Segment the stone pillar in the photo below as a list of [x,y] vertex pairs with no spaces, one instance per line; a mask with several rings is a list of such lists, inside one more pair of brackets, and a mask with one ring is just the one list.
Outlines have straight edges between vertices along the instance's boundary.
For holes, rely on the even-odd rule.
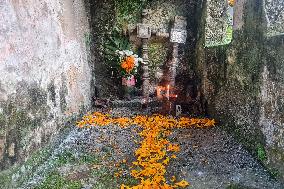
[[186,42],[187,34],[186,26],[187,26],[186,18],[185,17],[177,16],[176,15],[174,23],[174,27],[171,29],[171,33],[170,40],[172,43],[173,44],[172,59],[169,64],[169,84],[171,87],[175,87],[176,68],[178,63],[178,48],[180,43],[184,44]]
[[142,39],[142,55],[143,61],[142,65],[143,73],[142,77],[143,85],[143,96],[147,101],[149,97],[149,87],[150,83],[149,76],[149,66],[148,49],[148,39]]
[[148,10],[144,9],[142,13],[142,23],[139,23],[137,26],[137,36],[142,39],[142,56],[143,60],[142,67],[143,73],[142,77],[143,85],[142,87],[143,91],[143,97],[148,103],[149,95],[149,87],[150,83],[149,78],[149,69],[148,46],[149,39],[151,36],[151,30],[150,26],[146,24],[146,17],[148,14]]
[[169,63],[169,85],[173,87],[175,86],[176,69],[176,68],[178,64],[178,43],[173,43],[172,59]]

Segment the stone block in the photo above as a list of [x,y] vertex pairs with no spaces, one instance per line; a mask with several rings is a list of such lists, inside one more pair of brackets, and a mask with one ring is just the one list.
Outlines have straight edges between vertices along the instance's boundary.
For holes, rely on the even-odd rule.
[[138,38],[140,38],[147,39],[151,37],[151,29],[149,25],[145,24],[143,24],[139,23],[138,25],[137,23],[137,32],[138,30],[137,34]]
[[265,0],[264,6],[266,22],[267,26],[267,36],[271,36],[284,35],[284,1],[282,0]]

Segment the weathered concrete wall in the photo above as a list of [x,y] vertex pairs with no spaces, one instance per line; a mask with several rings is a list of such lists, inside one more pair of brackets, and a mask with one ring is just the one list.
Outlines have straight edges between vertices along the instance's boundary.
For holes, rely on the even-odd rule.
[[266,162],[274,169],[279,171],[282,175],[282,179],[284,182],[284,35],[279,37],[272,38],[267,41],[266,42],[264,47],[265,51],[265,56],[263,56],[264,64],[261,71],[261,79],[259,99],[260,99],[260,107],[259,118],[258,122],[261,129],[265,137],[266,145],[266,151],[268,158]]
[[284,72],[284,36],[266,38],[266,29],[264,5],[263,1],[253,0],[251,1],[239,0],[235,7],[234,39],[230,45],[211,48],[203,48],[204,36],[201,35],[198,45],[198,59],[197,69],[202,81],[203,93],[206,98],[206,104],[208,104],[209,113],[215,116],[218,121],[241,142],[257,157],[268,167],[272,174],[277,175],[284,180],[284,110],[283,112],[284,82],[283,78]]
[[80,0],[71,1],[67,0],[4,0],[0,2],[0,115],[0,170],[9,166],[16,162],[23,161],[31,152],[47,143],[53,135],[57,133],[60,125],[73,113],[78,113],[82,107],[88,108],[90,104],[90,92],[91,72],[88,62],[88,48],[86,45],[84,36],[89,32],[88,20],[86,13],[84,1]]

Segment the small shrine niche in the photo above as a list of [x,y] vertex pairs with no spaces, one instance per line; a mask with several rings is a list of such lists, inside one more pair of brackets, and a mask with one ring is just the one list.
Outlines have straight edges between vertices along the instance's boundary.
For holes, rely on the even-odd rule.
[[281,35],[283,35],[284,33],[284,1],[282,0],[265,0],[264,5],[264,9],[266,22],[266,26],[267,30],[266,35],[270,37]]
[[[184,45],[187,41],[188,34],[187,27],[187,12],[189,4],[182,0],[180,1],[167,1],[160,3],[154,3],[150,5],[142,11],[142,17],[141,22],[135,25],[129,25],[127,30],[125,33],[129,36],[133,49],[141,49],[142,57],[144,61],[142,68],[142,80],[141,82],[143,90],[143,95],[146,96],[166,97],[167,93],[166,91],[168,86],[170,86],[170,97],[176,97],[177,95],[174,91],[176,84],[175,80],[179,67],[184,59],[180,52],[183,51]],[[144,63],[146,58],[146,64]]]
[[[113,28],[118,28],[117,32],[109,32],[110,40],[106,39],[103,45],[104,55],[107,60],[112,66],[109,72],[114,86],[118,86],[117,93],[117,97],[121,99],[133,100],[139,100],[147,102],[163,102],[160,104],[167,104],[173,112],[176,106],[178,108],[178,114],[184,110],[184,106],[189,107],[194,107],[190,104],[186,100],[198,102],[195,98],[197,96],[198,81],[195,76],[195,71],[193,66],[195,62],[195,55],[197,39],[198,21],[195,17],[197,16],[197,7],[199,7],[199,3],[195,1],[181,0],[164,0],[162,1],[150,1],[137,12],[139,15],[134,15],[136,19],[126,20]],[[131,57],[125,58],[124,54],[129,54],[129,52],[125,52],[126,49],[143,60],[139,64],[137,72],[128,74],[126,78],[124,73],[122,74],[121,68],[128,67],[128,63],[131,63]],[[123,45],[127,39],[129,46]],[[120,84],[120,80],[125,81]],[[116,19],[117,22],[122,19]]]
[[205,46],[207,47],[211,47],[223,45],[226,45],[230,43],[232,39],[233,25],[233,16],[234,12],[233,8],[235,1],[236,0],[208,0],[207,3],[206,15],[205,34]]

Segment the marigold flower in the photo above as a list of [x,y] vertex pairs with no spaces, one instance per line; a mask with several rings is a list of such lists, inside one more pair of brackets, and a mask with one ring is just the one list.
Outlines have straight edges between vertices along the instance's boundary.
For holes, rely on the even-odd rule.
[[[131,175],[135,178],[141,180],[140,184],[132,187],[121,185],[121,189],[171,189],[180,187],[184,188],[189,185],[188,182],[184,181],[178,182],[173,185],[166,184],[165,173],[166,175],[166,167],[171,159],[175,159],[176,155],[172,152],[177,152],[181,150],[178,144],[172,144],[167,138],[171,133],[171,129],[176,128],[184,128],[193,126],[201,128],[215,126],[215,120],[206,119],[188,118],[183,117],[177,120],[172,118],[160,115],[146,116],[137,116],[133,118],[122,117],[120,118],[114,118],[107,114],[103,114],[99,112],[95,112],[92,114],[88,114],[83,117],[81,121],[77,122],[77,127],[82,128],[92,126],[106,126],[112,124],[116,124],[123,128],[135,124],[143,128],[143,129],[139,134],[143,139],[140,143],[140,147],[135,151],[136,161],[131,163],[135,166],[131,169]],[[133,63],[134,56],[129,56],[120,66],[125,67],[126,71],[132,69],[131,66]],[[172,177],[171,181],[175,183],[175,177]],[[121,172],[115,174],[116,177],[120,176]],[[166,153],[170,152],[171,156]],[[126,162],[126,159],[121,162]]]
[[182,181],[175,184],[175,186],[176,186],[184,188],[190,185],[189,184],[187,181],[182,180]]
[[228,2],[230,6],[234,6],[235,4],[235,0],[228,0]]
[[131,56],[128,56],[122,60],[121,64],[121,68],[123,68],[129,75],[130,73],[134,68],[135,66],[135,58],[132,54]]

